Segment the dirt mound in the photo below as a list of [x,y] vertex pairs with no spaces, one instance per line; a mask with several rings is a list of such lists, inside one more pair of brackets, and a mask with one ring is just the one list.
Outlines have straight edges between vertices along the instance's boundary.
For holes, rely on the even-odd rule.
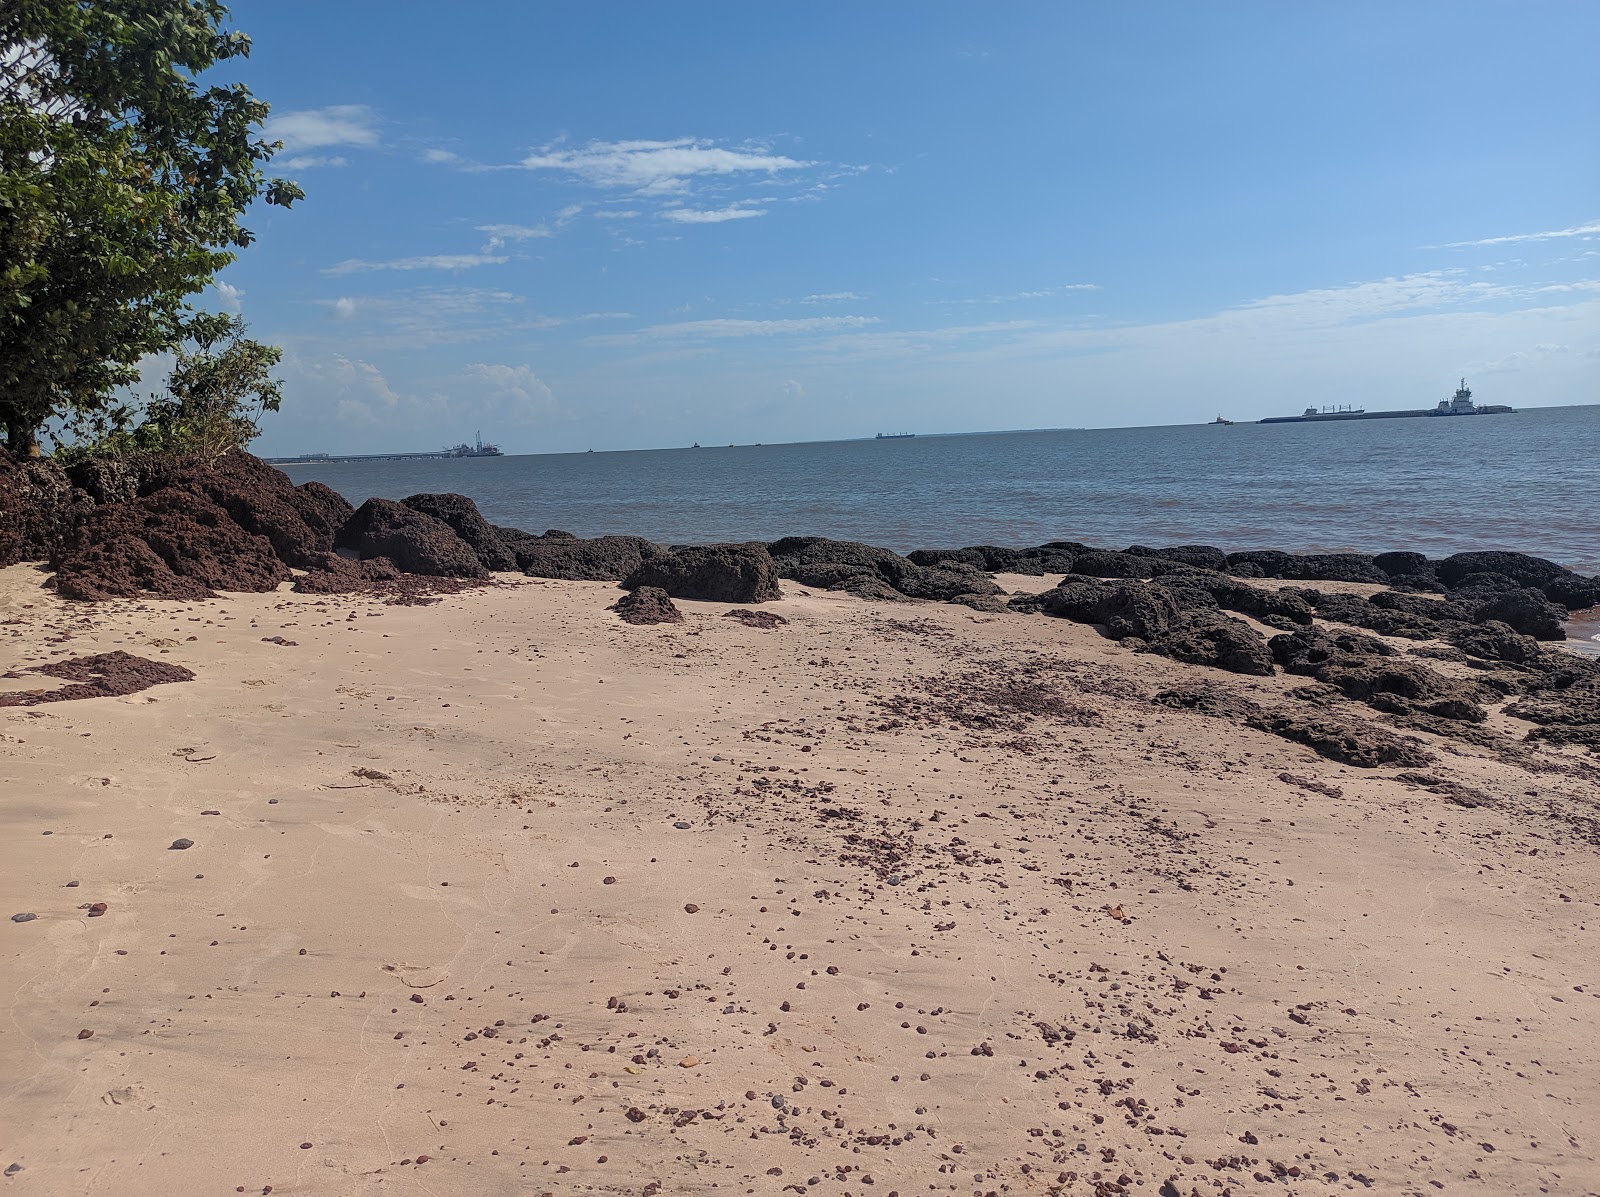
[[[193,680],[193,672],[181,666],[147,660],[119,650],[101,654],[34,666],[28,671],[76,683],[52,690],[0,693],[0,707],[29,706],[47,703],[132,694],[158,685]],[[12,672],[4,676],[19,677],[22,673]]]
[[624,622],[637,625],[651,625],[684,622],[684,617],[671,601],[666,592],[656,587],[643,586],[622,597],[608,609],[616,612]]
[[62,468],[47,460],[19,460],[0,448],[0,568],[24,561],[48,560],[94,508],[94,499],[76,489]]

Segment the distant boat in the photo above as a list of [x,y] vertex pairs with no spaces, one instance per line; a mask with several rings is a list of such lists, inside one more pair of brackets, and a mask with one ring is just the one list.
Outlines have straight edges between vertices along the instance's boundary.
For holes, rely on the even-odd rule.
[[458,458],[497,457],[503,455],[500,447],[481,441],[481,432],[475,435],[475,443],[470,445],[465,443],[444,448],[443,457]]
[[1219,414],[1213,422],[1214,425],[1233,426],[1236,422],[1224,418]]
[[691,448],[696,449],[702,448],[699,442],[696,442],[692,444]]
[[917,434],[908,432],[892,434],[880,433],[876,434],[876,440],[897,439],[907,439],[914,438]]
[[1464,377],[1452,398],[1440,400],[1434,408],[1368,412],[1361,408],[1342,407],[1317,409],[1313,407],[1307,407],[1301,416],[1263,418],[1259,423],[1319,422],[1418,417],[1431,417],[1485,414],[1514,414],[1516,409],[1503,405],[1477,405],[1472,402],[1472,391],[1466,387]]

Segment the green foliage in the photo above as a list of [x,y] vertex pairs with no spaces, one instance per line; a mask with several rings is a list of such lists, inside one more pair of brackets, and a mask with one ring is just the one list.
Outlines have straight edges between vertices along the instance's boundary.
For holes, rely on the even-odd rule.
[[140,358],[179,346],[196,317],[187,302],[253,238],[239,219],[256,198],[287,207],[303,195],[294,184],[266,177],[262,168],[280,146],[256,136],[269,108],[240,84],[200,87],[194,77],[222,62],[249,54],[249,38],[224,28],[228,13],[220,0],[3,0],[0,4],[0,419],[16,452],[36,450],[36,430],[51,416],[81,417],[111,411],[113,390],[136,381]]
[[201,316],[191,324],[191,344],[180,347],[163,396],[151,396],[140,411],[128,405],[108,406],[80,414],[72,423],[78,437],[53,454],[63,465],[87,458],[150,451],[185,454],[213,460],[234,449],[242,449],[260,433],[258,420],[263,413],[279,411],[282,385],[271,374],[283,351],[245,337],[246,326],[241,317]]

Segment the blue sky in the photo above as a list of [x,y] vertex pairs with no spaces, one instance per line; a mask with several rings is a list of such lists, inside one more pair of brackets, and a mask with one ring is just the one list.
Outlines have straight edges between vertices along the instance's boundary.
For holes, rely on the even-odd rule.
[[1600,401],[1600,78],[1600,4],[1535,4],[604,3],[332,4],[302,0],[237,0],[234,22],[255,39],[252,59],[228,70],[274,106],[272,133],[287,143],[275,169],[305,186],[304,204],[251,213],[259,241],[222,275],[212,302],[244,311],[256,335],[285,347],[286,403],[256,448],[263,453],[431,448],[481,432],[511,453],[834,438],[879,432],[1182,423],[1295,412],[1309,403],[1427,406],[1467,375],[1480,401],[1532,406]]

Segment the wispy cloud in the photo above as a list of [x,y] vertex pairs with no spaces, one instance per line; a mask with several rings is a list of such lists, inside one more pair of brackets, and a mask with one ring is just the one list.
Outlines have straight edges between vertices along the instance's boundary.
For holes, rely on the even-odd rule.
[[534,225],[527,225],[512,223],[498,223],[477,226],[477,230],[489,236],[482,252],[487,254],[496,252],[509,242],[517,242],[551,237],[583,212],[582,205],[573,204],[563,208],[547,221]]
[[864,300],[866,296],[850,291],[835,292],[814,294],[802,297],[797,302],[809,305],[817,305],[838,302],[852,302]]
[[592,214],[598,219],[634,219],[644,215],[639,209],[599,209]]
[[1096,291],[1100,290],[1099,284],[1083,283],[1075,283],[1046,288],[1012,293],[1008,294],[946,300],[930,300],[929,303],[994,304],[1043,299],[1071,292]]
[[519,164],[523,169],[560,171],[599,188],[627,187],[645,194],[669,194],[686,190],[690,180],[706,176],[767,175],[797,170],[812,164],[749,145],[732,147],[693,137],[663,141],[652,140],[592,141],[580,148],[547,147],[524,158]]
[[293,154],[308,150],[339,146],[372,147],[379,143],[378,121],[374,111],[365,105],[336,105],[319,109],[284,112],[271,115],[262,131],[269,140],[281,140],[287,152]]
[[466,378],[482,387],[490,397],[500,400],[502,409],[509,408],[511,414],[523,420],[538,414],[547,414],[555,409],[557,405],[554,394],[548,384],[536,375],[530,366],[483,363],[471,363],[464,368]]
[[342,167],[348,165],[348,159],[342,155],[327,156],[309,155],[297,155],[292,157],[275,162],[274,165],[288,170],[299,170]]
[[1535,242],[1585,236],[1600,235],[1600,221],[1563,229],[1532,233],[1508,235],[1474,240],[1456,242],[1424,247],[1430,249],[1478,247],[1518,243]]
[[721,209],[705,210],[682,208],[668,208],[662,214],[665,219],[678,223],[693,224],[712,224],[758,217],[766,215],[767,209],[749,207],[735,204]]
[[423,162],[434,164],[449,164],[459,162],[461,157],[453,151],[436,148],[429,148],[422,151],[420,157]]
[[242,299],[245,294],[243,290],[224,281],[219,280],[212,284],[220,302],[226,311],[236,314],[242,312]]
[[385,270],[411,271],[416,270],[435,270],[460,271],[482,266],[503,264],[509,260],[508,256],[485,253],[427,255],[380,261],[349,259],[323,269],[321,273],[334,276]]
[[714,319],[655,325],[627,333],[610,334],[587,338],[586,343],[593,345],[622,345],[649,341],[722,339],[785,336],[826,333],[863,328],[878,323],[878,318],[855,315],[775,320]]

